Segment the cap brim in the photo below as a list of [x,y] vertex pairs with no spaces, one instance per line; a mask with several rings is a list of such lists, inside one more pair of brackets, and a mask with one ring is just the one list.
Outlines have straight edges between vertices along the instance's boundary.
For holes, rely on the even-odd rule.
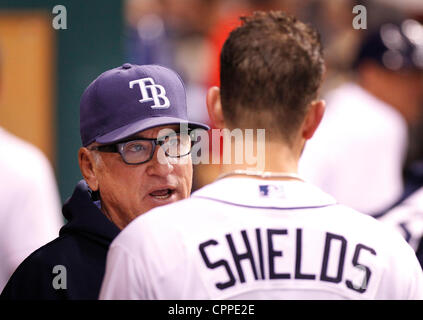
[[160,126],[186,124],[190,128],[195,129],[199,128],[207,130],[211,128],[203,123],[190,121],[174,117],[152,117],[154,118],[143,119],[135,122],[114,130],[104,135],[98,137],[94,140],[101,144],[108,144],[120,141],[129,137],[139,132]]

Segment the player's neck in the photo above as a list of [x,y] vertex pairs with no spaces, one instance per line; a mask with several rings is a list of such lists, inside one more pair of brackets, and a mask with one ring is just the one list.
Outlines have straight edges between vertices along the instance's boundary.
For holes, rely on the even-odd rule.
[[[256,150],[261,150],[254,145],[254,149],[256,152],[255,163],[253,163],[244,157],[242,163],[237,163],[233,161],[229,164],[221,164],[221,175],[237,172],[244,171],[259,173],[266,172],[266,173],[285,174],[297,174],[298,168],[298,158],[294,155],[290,148],[280,143],[266,141],[265,151],[258,154]],[[281,180],[280,176],[269,176],[265,179],[272,179]],[[240,174],[236,174],[238,175],[248,177],[248,175]],[[284,179],[292,179],[288,177],[283,178]],[[231,150],[235,151],[236,146]]]

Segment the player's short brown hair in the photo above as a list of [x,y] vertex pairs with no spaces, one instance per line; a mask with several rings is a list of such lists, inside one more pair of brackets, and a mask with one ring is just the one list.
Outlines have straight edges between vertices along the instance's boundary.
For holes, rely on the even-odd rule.
[[298,20],[294,17],[279,11],[257,12],[247,17],[241,17],[242,25],[232,31],[224,44],[221,54],[221,62],[220,73],[222,106],[225,119],[229,127],[274,129],[278,136],[282,136],[290,142],[292,135],[299,127],[304,117],[308,106],[317,96],[324,72],[323,51],[319,35],[314,29]]

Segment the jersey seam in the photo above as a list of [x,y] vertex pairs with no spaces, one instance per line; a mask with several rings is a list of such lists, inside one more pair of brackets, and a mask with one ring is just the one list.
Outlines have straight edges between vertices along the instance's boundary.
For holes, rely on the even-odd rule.
[[338,203],[331,203],[323,205],[314,206],[294,207],[282,207],[262,206],[257,206],[240,204],[224,200],[213,198],[203,196],[193,195],[192,198],[197,198],[204,199],[212,201],[220,202],[226,204],[236,206],[250,208],[262,209],[283,210],[295,210],[310,209],[314,209],[327,207],[331,206],[338,205]]

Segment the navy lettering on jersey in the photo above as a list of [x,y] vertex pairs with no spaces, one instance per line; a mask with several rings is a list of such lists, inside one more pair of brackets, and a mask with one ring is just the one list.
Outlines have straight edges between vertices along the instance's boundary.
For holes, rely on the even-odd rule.
[[254,259],[248,237],[246,231],[242,229],[241,234],[246,248],[246,252],[240,255],[236,250],[231,234],[227,234],[226,237],[229,246],[238,272],[239,278],[241,283],[245,283],[245,277],[241,265],[241,261],[245,259],[249,260],[252,268],[255,280],[258,280],[258,277]]
[[358,292],[363,293],[367,290],[371,275],[372,274],[370,268],[358,262],[359,257],[361,249],[362,250],[366,250],[370,252],[371,254],[376,255],[376,251],[373,249],[362,244],[358,244],[355,249],[355,250],[352,263],[354,267],[359,266],[360,266],[361,270],[363,267],[365,271],[365,277],[362,284],[358,287],[353,285],[352,281],[348,280],[346,280],[346,284],[348,288]]
[[297,229],[296,232],[296,251],[295,272],[295,279],[300,279],[313,280],[317,277],[316,276],[312,274],[305,274],[301,273],[301,267],[302,247],[302,229]]
[[257,247],[259,255],[259,264],[261,276],[262,281],[263,280],[265,279],[264,262],[262,245],[261,236],[261,230],[257,228],[255,231],[256,231],[256,235]]
[[286,235],[288,230],[284,229],[268,229],[267,232],[268,243],[269,263],[269,278],[272,279],[290,279],[290,274],[286,273],[276,273],[275,270],[275,258],[278,257],[282,257],[284,252],[280,251],[276,251],[274,250],[273,241],[273,235]]
[[[325,281],[336,283],[338,283],[342,281],[343,270],[344,266],[347,243],[347,240],[342,236],[334,234],[327,232],[326,235],[324,254],[323,259],[320,280]],[[330,257],[330,253],[331,245],[333,241],[341,241],[341,248],[339,256],[337,275],[333,277],[328,276],[327,271],[329,261]]]
[[[199,246],[201,257],[208,269],[215,270],[222,267],[226,272],[214,285],[221,291],[237,285],[241,285],[249,281],[263,281],[282,282],[286,279],[297,279],[302,282],[318,280],[341,285],[347,290],[352,290],[359,293],[365,293],[372,275],[371,262],[364,265],[359,262],[364,260],[362,256],[367,254],[369,258],[376,255],[376,251],[370,247],[360,243],[348,250],[355,250],[351,261],[345,261],[348,245],[353,246],[341,235],[327,232],[317,237],[323,241],[315,247],[309,245],[315,243],[315,239],[302,237],[308,232],[302,228],[295,229],[295,236],[288,237],[288,229],[263,229],[257,228],[249,230],[240,230],[236,232],[225,234],[225,238],[219,242],[213,239],[202,242]],[[304,264],[304,254],[309,254],[319,261],[308,265],[310,274],[301,269]],[[356,274],[360,276],[359,272],[353,273],[348,272],[343,268],[355,268],[361,271],[362,277],[358,279],[343,279],[344,274]],[[224,256],[215,258],[211,262],[209,258],[214,246],[216,246],[216,252],[221,252]],[[283,245],[296,250],[284,252],[279,248]],[[290,265],[285,273],[281,273],[281,266]],[[323,250],[317,253],[312,251],[322,247]]]
[[210,240],[205,242],[204,242],[199,245],[199,249],[202,257],[205,263],[208,268],[213,269],[223,266],[225,268],[229,278],[230,279],[226,282],[222,282],[216,283],[216,287],[221,290],[223,290],[234,285],[236,281],[232,271],[231,270],[227,261],[223,259],[220,260],[214,263],[210,262],[205,251],[205,247],[212,245],[214,246],[219,244],[216,240]]

